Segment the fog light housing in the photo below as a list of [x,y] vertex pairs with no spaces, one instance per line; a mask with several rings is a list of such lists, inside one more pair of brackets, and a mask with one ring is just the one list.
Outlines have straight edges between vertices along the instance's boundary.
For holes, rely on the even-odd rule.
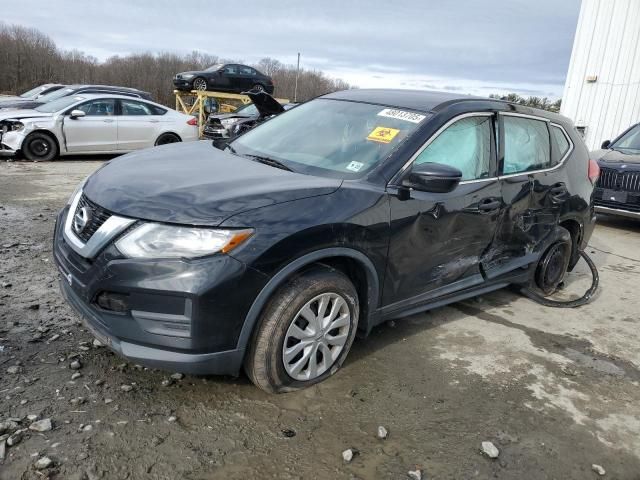
[[115,292],[102,291],[97,295],[95,303],[102,309],[119,313],[123,313],[129,310],[128,294],[117,293]]

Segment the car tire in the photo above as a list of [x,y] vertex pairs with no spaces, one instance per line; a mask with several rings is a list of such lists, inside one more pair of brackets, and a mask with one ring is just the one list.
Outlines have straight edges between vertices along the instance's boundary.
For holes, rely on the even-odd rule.
[[[272,296],[261,315],[244,362],[245,372],[255,385],[268,393],[283,393],[305,388],[322,381],[335,373],[343,363],[355,338],[359,315],[359,300],[354,284],[342,273],[327,266],[308,271],[291,279]],[[319,314],[323,300],[328,316]],[[320,317],[324,318],[324,326],[314,322]]]
[[29,134],[23,142],[21,149],[25,158],[32,161],[51,161],[58,157],[59,151],[57,143],[52,135],[42,132],[36,132]]
[[168,144],[181,142],[181,140],[179,136],[173,133],[162,133],[158,138],[155,143],[155,146],[164,145]]
[[253,91],[257,92],[261,92],[266,91],[264,85],[260,84],[254,84],[251,89]]
[[196,77],[198,78],[194,79],[192,84],[194,90],[203,91],[209,90],[208,89],[208,83],[206,79],[201,77]]

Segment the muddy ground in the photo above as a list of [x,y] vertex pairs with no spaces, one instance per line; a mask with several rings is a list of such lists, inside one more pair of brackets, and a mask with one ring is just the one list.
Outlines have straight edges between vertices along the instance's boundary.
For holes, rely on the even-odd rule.
[[[273,396],[254,388],[246,378],[192,377],[167,382],[169,374],[126,363],[103,347],[93,346],[92,338],[60,296],[50,247],[54,218],[78,182],[101,164],[96,161],[67,161],[44,164],[0,163],[0,421],[15,434],[0,466],[0,479],[74,479],[349,478],[408,478],[407,471],[420,469],[428,479],[502,478],[507,479],[599,479],[591,464],[603,466],[609,479],[640,479],[640,222],[602,217],[588,248],[601,273],[601,291],[591,306],[573,310],[545,308],[511,291],[502,291],[378,327],[367,340],[357,340],[342,370],[325,383],[302,392]],[[569,290],[585,290],[589,279],[583,264],[569,279]],[[52,430],[41,432],[26,430],[34,418],[52,420]],[[491,441],[501,450],[497,460],[481,455],[482,441]],[[340,452],[351,447],[359,452],[351,463],[344,463]],[[34,464],[44,455],[53,461],[50,467],[36,471]],[[386,441],[375,438],[379,424],[390,432]],[[78,371],[69,367],[76,358],[82,364]]]

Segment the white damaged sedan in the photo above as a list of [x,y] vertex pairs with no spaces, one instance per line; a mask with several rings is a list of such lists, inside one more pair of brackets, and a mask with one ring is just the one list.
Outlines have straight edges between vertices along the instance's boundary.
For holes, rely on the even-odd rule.
[[82,94],[58,99],[42,105],[33,110],[15,110],[0,113],[0,155],[12,156],[20,151],[27,159],[37,161],[49,161],[65,155],[92,154],[117,154],[168,143],[194,141],[198,139],[198,130],[196,118],[146,100],[111,94]]

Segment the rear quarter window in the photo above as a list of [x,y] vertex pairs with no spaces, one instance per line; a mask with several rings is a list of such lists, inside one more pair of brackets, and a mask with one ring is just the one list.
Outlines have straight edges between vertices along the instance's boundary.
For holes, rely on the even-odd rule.
[[571,147],[570,143],[565,133],[562,128],[551,125],[550,129],[552,144],[552,164],[555,165],[559,164],[568,152]]

